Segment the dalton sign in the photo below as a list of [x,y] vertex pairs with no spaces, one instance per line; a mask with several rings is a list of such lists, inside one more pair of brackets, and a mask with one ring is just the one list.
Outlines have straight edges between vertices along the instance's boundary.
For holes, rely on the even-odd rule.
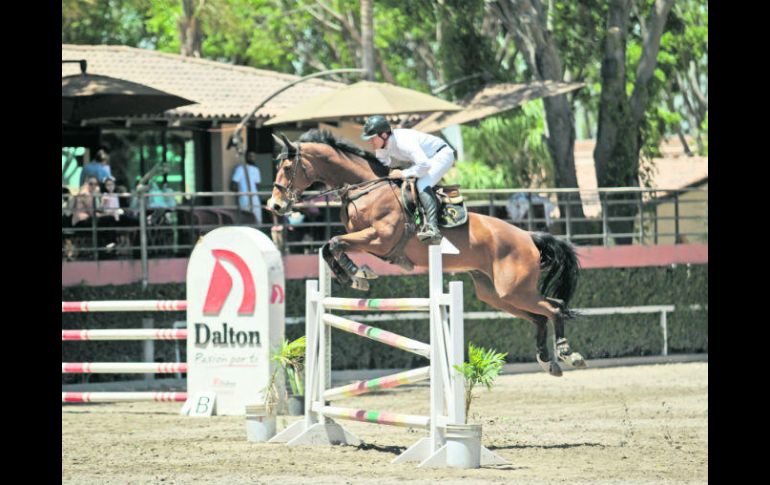
[[187,392],[190,397],[203,393],[212,393],[216,395],[215,415],[244,415],[246,404],[258,404],[264,401],[263,389],[267,386],[274,364],[270,360],[270,353],[279,347],[284,337],[284,275],[281,255],[269,238],[256,229],[236,226],[219,228],[207,233],[192,251],[187,270],[187,359],[188,365]]

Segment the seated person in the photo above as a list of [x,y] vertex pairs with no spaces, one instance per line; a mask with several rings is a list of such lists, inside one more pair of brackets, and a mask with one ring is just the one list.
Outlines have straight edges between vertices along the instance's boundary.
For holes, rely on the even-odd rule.
[[71,219],[72,217],[72,211],[74,204],[74,199],[70,190],[66,185],[62,185],[62,228],[71,227],[72,223]]
[[[98,218],[98,226],[102,227],[106,227],[124,225],[121,220],[124,215],[124,211],[120,207],[119,198],[115,190],[116,186],[114,177],[108,176],[104,181],[102,185],[101,207],[103,215]],[[100,244],[111,250],[118,243],[118,234],[114,231],[107,231],[100,234]]]
[[104,181],[102,185],[103,190],[101,198],[101,204],[103,212],[107,216],[112,216],[116,222],[124,212],[120,207],[120,203],[119,198],[115,190],[116,190],[115,178],[109,175]]
[[72,215],[72,227],[89,227],[91,224],[91,216],[100,214],[101,210],[98,208],[99,202],[99,194],[100,194],[98,182],[96,176],[89,176],[85,181],[78,194],[75,198]]

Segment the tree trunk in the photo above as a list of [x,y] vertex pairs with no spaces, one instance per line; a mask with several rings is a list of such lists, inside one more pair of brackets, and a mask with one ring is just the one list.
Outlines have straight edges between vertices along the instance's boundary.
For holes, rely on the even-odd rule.
[[602,84],[597,131],[597,141],[594,153],[594,160],[599,188],[614,186],[627,177],[618,177],[613,173],[609,173],[613,165],[618,165],[618,161],[612,160],[612,156],[619,139],[623,141],[618,135],[624,123],[630,119],[629,106],[625,91],[626,76],[625,72],[626,42],[631,0],[612,0],[610,4],[608,15],[607,29],[601,70]]
[[375,81],[375,64],[374,55],[373,32],[373,0],[360,0],[361,13],[362,45],[363,58],[362,66],[366,71],[366,79],[370,81]]
[[[646,21],[643,36],[643,51],[636,73],[636,80],[632,96],[629,100],[626,95],[626,76],[625,67],[627,34],[632,0],[612,0],[609,7],[607,30],[602,68],[602,91],[600,101],[597,141],[594,158],[599,187],[639,187],[639,151],[641,144],[641,126],[647,106],[649,83],[656,67],[660,40],[673,0],[657,0],[649,17]],[[623,204],[606,206],[610,217],[632,217],[638,214],[638,195],[614,196],[613,200]],[[634,220],[610,222],[611,232],[629,234],[634,232]],[[633,236],[614,237],[617,244],[631,244]]]
[[195,0],[182,0],[183,13],[182,17],[178,20],[178,24],[180,39],[180,54],[183,56],[200,58],[202,50],[202,35],[199,14],[205,4],[205,0],[199,0],[198,8],[196,13]]
[[[443,30],[446,24],[445,0],[436,0],[435,8],[436,28],[436,41],[438,46],[444,45],[444,35]],[[443,62],[437,62],[436,76],[438,85],[444,85],[447,79]]]
[[[523,53],[529,67],[541,81],[549,80],[562,81],[564,74],[563,64],[550,31],[547,30],[547,12],[539,0],[500,0],[495,3],[502,21],[515,40],[519,50]],[[575,128],[574,117],[567,96],[563,94],[545,98],[544,102],[548,132],[547,145],[553,161],[556,186],[560,188],[578,188],[574,157]],[[571,218],[583,218],[584,215],[579,195],[571,198],[570,213]],[[567,215],[563,196],[559,198],[561,217]],[[590,232],[590,228],[585,225],[572,228],[573,232]],[[563,228],[557,228],[556,232],[564,233]]]

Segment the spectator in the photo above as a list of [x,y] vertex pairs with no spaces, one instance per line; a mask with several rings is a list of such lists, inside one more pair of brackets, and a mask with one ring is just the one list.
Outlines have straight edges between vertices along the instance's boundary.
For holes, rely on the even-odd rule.
[[[120,208],[125,209],[129,208],[131,203],[130,199],[126,197],[119,197],[119,204]],[[128,192],[128,188],[124,185],[118,185],[116,188],[116,192],[120,194],[124,194]]]
[[99,201],[98,198],[100,192],[96,176],[91,176],[86,179],[86,183],[81,187],[79,192],[75,199],[75,203],[73,208],[72,221],[73,227],[82,227],[90,224],[89,220],[98,210]]
[[117,222],[124,211],[120,207],[120,202],[116,190],[115,177],[109,176],[104,179],[102,186],[102,190],[103,194],[101,200],[102,210],[106,216],[112,216]]
[[111,169],[109,163],[109,153],[105,147],[101,147],[97,151],[93,160],[87,164],[85,166],[81,172],[80,185],[83,186],[84,182],[88,177],[92,176],[96,177],[97,181],[101,184],[107,177],[111,177]]
[[73,198],[70,190],[66,185],[62,185],[62,243],[63,253],[67,261],[74,261],[75,253],[75,248],[73,240],[73,233],[69,230],[72,226],[72,210],[74,206],[75,199]]
[[164,182],[162,186],[162,193],[166,194],[164,198],[166,207],[172,211],[176,208],[177,202],[176,197],[172,195],[174,191],[170,186],[168,182]]
[[[99,218],[99,225],[114,226],[122,228],[131,227],[135,227],[139,225],[138,218],[132,214],[129,208],[130,202],[127,197],[119,197],[119,194],[126,194],[127,188],[122,185],[116,186],[114,177],[108,177],[104,182],[103,187],[104,193],[102,197],[102,209],[106,215]],[[108,243],[116,243],[118,254],[123,255],[130,254],[131,239],[134,232],[124,229],[106,233],[107,248],[111,250],[113,246]]]
[[62,227],[71,227],[71,221],[72,211],[74,204],[74,199],[70,190],[66,185],[62,185]]
[[160,188],[154,179],[150,181],[150,187],[148,191],[148,209],[157,209],[164,210],[166,207],[166,197],[162,196],[163,192]]
[[[246,156],[246,164],[244,170],[244,164],[238,164],[234,170],[231,181],[231,191],[240,193],[257,192],[257,187],[261,180],[260,170],[256,165],[256,152],[248,152]],[[241,210],[247,211],[251,211],[254,215],[258,224],[262,224],[262,211],[260,197],[256,194],[251,196],[251,208],[249,205],[249,195],[238,195],[238,205]]]
[[[537,195],[530,196],[525,193],[518,193],[510,196],[506,204],[509,218],[514,222],[523,223],[528,221],[528,215],[530,208],[530,198],[533,206],[532,209],[533,219],[545,218],[545,228],[538,228],[538,230],[547,230],[552,224],[552,214],[557,207],[547,198]],[[542,208],[542,217],[538,212]],[[541,208],[536,207],[541,205]]]

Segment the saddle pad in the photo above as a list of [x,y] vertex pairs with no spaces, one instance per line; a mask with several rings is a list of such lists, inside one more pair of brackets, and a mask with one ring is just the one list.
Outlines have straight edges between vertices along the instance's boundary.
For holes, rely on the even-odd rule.
[[[440,227],[447,228],[457,227],[467,222],[468,218],[468,212],[463,198],[459,193],[459,186],[451,186],[437,187],[435,191],[439,199],[440,205],[438,221]],[[422,224],[420,211],[418,209],[418,203],[416,199],[416,194],[415,185],[413,179],[402,184],[401,197],[409,217],[418,225]]]

